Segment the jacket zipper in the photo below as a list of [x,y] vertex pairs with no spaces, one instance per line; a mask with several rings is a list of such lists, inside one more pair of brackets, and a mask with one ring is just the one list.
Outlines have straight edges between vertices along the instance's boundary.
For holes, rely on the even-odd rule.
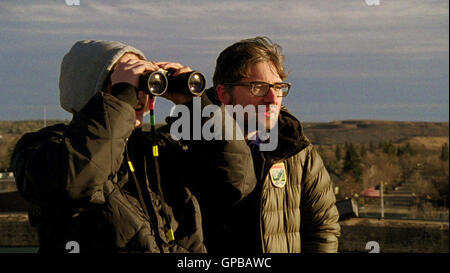
[[262,252],[265,253],[266,251],[264,241],[264,237],[262,227],[263,224],[262,221],[262,198],[264,187],[265,182],[267,177],[267,173],[265,173],[265,170],[266,158],[265,158],[263,153],[261,151],[261,156],[263,160],[262,168],[263,178],[261,187],[260,202],[259,221],[260,232],[261,244]]

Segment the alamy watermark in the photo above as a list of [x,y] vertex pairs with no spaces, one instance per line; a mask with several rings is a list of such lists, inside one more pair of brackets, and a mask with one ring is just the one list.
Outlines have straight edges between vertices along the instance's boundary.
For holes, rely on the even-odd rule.
[[380,253],[380,246],[378,242],[374,241],[370,241],[366,243],[365,249],[370,251],[367,252],[369,253]]
[[78,242],[76,241],[68,241],[65,246],[65,248],[68,252],[66,253],[80,253],[80,246]]
[[380,0],[365,0],[365,3],[369,6],[379,6],[380,4]]
[[69,6],[79,6],[80,4],[80,0],[65,0],[66,5]]
[[[178,140],[245,140],[254,141],[259,144],[260,151],[271,151],[275,150],[278,144],[278,119],[279,107],[274,105],[269,106],[263,105],[258,105],[257,108],[253,105],[248,105],[244,107],[241,105],[226,105],[222,107],[215,105],[208,105],[201,110],[201,98],[195,97],[193,101],[192,116],[190,109],[185,105],[175,105],[171,110],[170,116],[179,118],[172,123],[170,130],[170,134],[173,139]],[[203,118],[207,119],[202,126]]]

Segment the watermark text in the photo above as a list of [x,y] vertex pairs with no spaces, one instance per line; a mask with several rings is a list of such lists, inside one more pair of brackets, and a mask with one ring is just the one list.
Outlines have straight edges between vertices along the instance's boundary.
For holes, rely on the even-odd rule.
[[246,140],[256,142],[259,146],[260,151],[271,151],[275,150],[278,144],[278,123],[279,107],[272,105],[259,105],[256,107],[253,105],[248,105],[244,107],[241,105],[226,105],[222,107],[213,104],[208,105],[201,109],[201,98],[195,97],[193,100],[193,106],[192,111],[185,105],[175,105],[171,110],[170,116],[177,118],[170,126],[170,135],[175,140]]
[[80,4],[80,0],[65,0],[66,5],[69,6],[79,6]]

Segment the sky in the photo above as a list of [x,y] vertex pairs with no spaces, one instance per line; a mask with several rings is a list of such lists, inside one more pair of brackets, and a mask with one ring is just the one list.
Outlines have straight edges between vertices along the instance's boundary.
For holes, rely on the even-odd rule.
[[[204,73],[210,86],[217,56],[226,47],[239,40],[259,36],[266,36],[282,46],[292,90],[283,102],[300,120],[308,122],[325,122],[341,120],[449,121],[449,0],[364,0],[316,1],[230,0],[223,1],[203,0],[142,1],[96,0],[76,0],[0,0],[0,120],[55,119],[71,119],[71,115],[60,108],[58,83],[60,63],[64,55],[77,40],[91,39],[119,41],[141,49],[150,60],[179,62]],[[157,122],[168,115],[173,104],[161,98],[156,103]]]

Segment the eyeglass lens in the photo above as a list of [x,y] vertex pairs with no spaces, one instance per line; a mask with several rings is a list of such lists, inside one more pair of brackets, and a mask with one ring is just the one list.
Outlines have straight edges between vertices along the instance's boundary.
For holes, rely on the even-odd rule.
[[265,96],[268,94],[270,87],[273,87],[274,91],[276,92],[277,96],[286,96],[289,90],[289,85],[288,85],[284,83],[277,83],[272,85],[267,83],[253,83],[251,86],[252,92],[254,95],[259,96]]

